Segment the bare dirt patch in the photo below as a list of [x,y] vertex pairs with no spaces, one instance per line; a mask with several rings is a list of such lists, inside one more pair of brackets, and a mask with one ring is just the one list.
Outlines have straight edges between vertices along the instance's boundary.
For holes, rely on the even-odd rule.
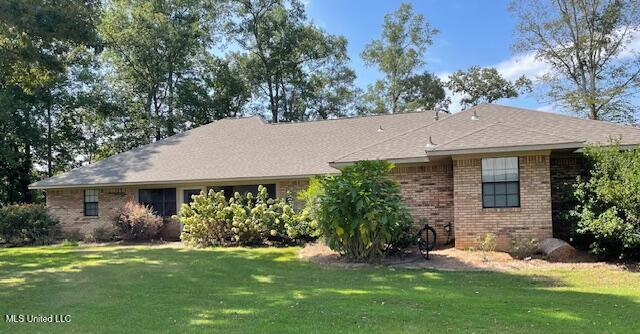
[[415,249],[402,255],[389,257],[376,264],[355,263],[344,258],[321,243],[308,244],[299,251],[299,258],[320,264],[347,267],[357,267],[375,265],[384,265],[393,267],[434,269],[443,270],[477,270],[510,271],[528,269],[557,269],[592,268],[625,269],[625,266],[599,261],[588,254],[579,252],[571,262],[565,262],[561,263],[548,261],[540,256],[524,260],[514,258],[510,254],[502,252],[488,252],[461,250],[450,248],[438,249],[430,252],[430,260],[425,260]]

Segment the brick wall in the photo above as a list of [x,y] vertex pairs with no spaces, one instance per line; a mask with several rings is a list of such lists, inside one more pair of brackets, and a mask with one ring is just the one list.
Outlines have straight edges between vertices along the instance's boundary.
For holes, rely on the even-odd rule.
[[[438,243],[442,244],[446,241],[447,235],[443,226],[450,222],[454,222],[456,248],[466,248],[476,245],[478,239],[488,233],[497,235],[500,248],[506,249],[514,238],[540,238],[550,237],[552,233],[550,170],[550,157],[546,155],[520,156],[520,176],[521,208],[482,209],[480,158],[474,158],[440,162],[435,162],[414,166],[398,166],[392,170],[391,177],[400,183],[401,192],[409,209],[417,224],[422,217],[427,219],[429,224],[435,227],[438,234]],[[52,213],[60,219],[64,231],[78,230],[84,234],[91,232],[94,228],[103,224],[110,224],[117,210],[128,200],[135,200],[136,188],[106,188],[99,191],[99,217],[84,217],[83,212],[83,189],[53,190],[47,191],[47,206]],[[309,185],[307,178],[297,180],[278,181],[276,188],[278,197],[284,197],[289,190],[294,196]]]
[[436,229],[438,243],[442,244],[446,242],[447,234],[444,229],[444,225],[453,221],[453,173],[451,161],[436,163],[428,163],[424,165],[405,167],[401,165],[393,169],[391,173],[392,178],[400,183],[401,191],[407,205],[416,223],[416,228],[420,228],[423,226],[418,226],[421,218],[426,218],[428,223]]
[[576,203],[574,202],[572,194],[574,190],[573,186],[578,176],[586,177],[588,173],[587,161],[583,155],[574,154],[570,155],[551,156],[550,164],[551,184],[552,211],[553,233],[554,237],[569,241],[571,234],[571,225],[568,220],[560,218],[561,216],[574,208]]
[[512,240],[542,239],[552,236],[551,205],[550,174],[550,155],[529,155],[519,157],[520,189],[520,198],[521,206],[517,208],[482,208],[481,170],[481,158],[455,159],[453,165],[454,183],[454,211],[456,243],[456,248],[462,249],[477,246],[479,239],[489,233],[494,234],[497,238],[498,249],[507,250],[511,244]]
[[110,225],[118,209],[129,200],[135,200],[135,188],[102,188],[99,193],[99,212],[97,217],[88,217],[84,216],[84,189],[47,190],[46,203],[49,211],[55,216],[59,218],[61,227],[63,232],[72,232],[76,230],[85,235],[91,232],[98,226]]
[[298,179],[300,180],[280,181],[276,183],[276,198],[285,198],[289,192],[294,200],[295,206],[301,206],[304,204],[300,202],[302,201],[297,200],[297,193],[307,188],[309,182],[308,179]]

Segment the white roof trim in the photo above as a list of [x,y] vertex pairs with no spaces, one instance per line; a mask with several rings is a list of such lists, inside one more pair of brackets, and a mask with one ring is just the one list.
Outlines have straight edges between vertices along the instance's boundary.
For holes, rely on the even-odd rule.
[[[257,182],[266,181],[273,181],[299,179],[304,179],[312,177],[317,175],[306,174],[304,175],[284,175],[276,176],[254,177],[242,177],[236,178],[214,179],[190,180],[162,180],[156,181],[134,182],[95,183],[89,184],[58,185],[44,186],[30,185],[28,189],[57,189],[80,188],[94,188],[117,187],[135,186],[177,184],[185,185],[192,184],[208,184],[228,182],[246,182],[253,181]],[[329,174],[337,174],[340,172],[336,171],[335,173],[326,173]]]
[[[385,159],[381,158],[377,159],[370,159],[373,160],[383,160],[388,162],[397,164],[402,163],[420,163],[429,162],[429,158],[425,156],[423,157],[400,158],[390,159]],[[331,162],[328,164],[332,167],[337,168],[344,167],[352,165],[358,161],[341,161],[337,162]]]
[[583,142],[571,142],[567,143],[534,145],[524,145],[512,146],[498,147],[478,148],[468,149],[433,151],[428,151],[428,156],[439,156],[454,155],[467,154],[490,153],[508,152],[531,151],[537,151],[555,149],[565,149],[580,148],[584,146]]

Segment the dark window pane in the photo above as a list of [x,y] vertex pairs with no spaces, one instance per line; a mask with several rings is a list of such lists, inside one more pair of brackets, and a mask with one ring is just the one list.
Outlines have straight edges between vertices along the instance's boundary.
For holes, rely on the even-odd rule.
[[518,182],[509,182],[511,183],[507,183],[506,188],[507,186],[506,193],[509,194],[513,194],[517,195],[518,194],[518,190],[519,184]]
[[483,184],[483,194],[486,195],[493,195],[495,187],[493,183],[485,183],[487,184]]
[[244,196],[248,193],[252,193],[254,196],[257,195],[258,185],[238,185],[240,186],[235,186],[233,187],[234,193],[237,192]]
[[483,196],[483,206],[486,207],[494,207],[495,205],[494,196],[490,195],[491,196]]
[[84,192],[84,216],[98,216],[98,196],[99,190],[95,189],[85,189]]
[[168,189],[163,189],[163,212],[162,216],[165,217],[169,217],[175,214],[176,214],[176,189],[174,188],[166,188]]
[[187,189],[183,191],[184,194],[183,199],[183,203],[188,204],[192,201],[192,196],[199,195],[201,191],[200,189]]
[[482,179],[483,207],[519,207],[519,161],[518,157],[505,157],[503,158],[486,158],[482,159]]
[[164,189],[139,189],[139,203],[150,206],[156,214],[166,217],[170,216],[176,213],[176,188],[166,188]]
[[268,197],[274,199],[276,198],[276,185],[274,184],[267,184],[263,186],[265,186],[267,190]]
[[[258,192],[258,184],[248,185],[226,186],[219,186],[209,187],[209,189],[214,189],[214,191],[218,191],[223,190],[225,197],[230,198],[234,196],[235,192],[237,192],[244,196],[248,193],[252,193],[255,196]],[[263,184],[267,191],[268,198],[276,198],[276,184]]]
[[507,195],[507,206],[510,207],[515,207],[519,206],[519,196],[517,195]]
[[98,203],[96,202],[86,202],[88,203],[84,203],[84,215],[87,216],[98,216]]
[[210,187],[207,189],[212,189],[216,192],[223,191],[225,197],[228,199],[234,196],[234,191],[233,186],[213,186],[215,187]]

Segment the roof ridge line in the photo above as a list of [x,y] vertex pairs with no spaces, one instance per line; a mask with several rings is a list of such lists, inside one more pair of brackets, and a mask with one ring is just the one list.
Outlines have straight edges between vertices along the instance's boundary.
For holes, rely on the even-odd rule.
[[363,151],[376,145],[378,145],[388,141],[410,133],[415,131],[429,127],[439,122],[443,122],[454,117],[455,116],[463,113],[467,110],[452,114],[445,118],[440,121],[435,121],[429,124],[420,126],[416,128],[411,129],[404,132],[388,138],[371,144],[355,150],[341,156],[334,158],[333,162],[338,161],[341,159],[353,154],[357,152]]
[[579,141],[571,140],[570,138],[561,136],[551,135],[541,132],[533,130],[523,129],[512,126],[505,123],[501,121],[495,122],[488,125],[479,129],[472,131],[461,136],[436,146],[431,152],[436,152],[441,147],[469,136],[481,131],[485,130],[490,127],[499,125],[507,127],[521,131],[525,131],[539,134],[556,138],[560,138],[568,141],[565,143],[582,143],[585,141]]
[[[417,111],[412,111],[396,113],[381,113],[365,115],[357,115],[350,117],[350,116],[331,119],[305,120],[307,121],[294,121],[271,123],[266,123],[267,125],[271,125],[275,126],[280,125],[286,125],[307,124],[325,122],[333,121],[354,120],[366,118],[385,117],[392,116],[411,115],[413,114],[432,113],[436,111],[434,110]],[[449,114],[452,116],[454,114]],[[445,119],[449,117],[445,117]]]
[[601,119],[595,120],[588,118],[584,118],[566,114],[549,111],[533,109],[515,106],[510,106],[502,104],[492,103],[483,103],[472,107],[475,107],[485,105],[489,105],[498,106],[503,108],[507,108],[514,109],[525,112],[541,113],[545,115],[554,116],[558,116],[574,120],[577,120],[588,123],[596,123],[603,124],[620,126],[633,129],[640,130],[640,127],[633,125],[621,123],[617,123],[612,121],[600,120]]
[[263,121],[259,115],[254,115],[249,117],[231,118],[225,118],[216,120],[175,134],[165,138],[135,147],[125,151],[114,154],[98,161],[77,167],[65,172],[34,182],[32,184],[48,179],[57,177],[73,170],[77,170],[84,169],[105,163],[105,162],[113,160],[118,157],[123,155],[124,153],[137,152],[147,148],[163,144],[170,139],[175,137],[184,136],[213,126],[221,121],[244,120],[248,120],[256,118],[264,124],[264,119]]

